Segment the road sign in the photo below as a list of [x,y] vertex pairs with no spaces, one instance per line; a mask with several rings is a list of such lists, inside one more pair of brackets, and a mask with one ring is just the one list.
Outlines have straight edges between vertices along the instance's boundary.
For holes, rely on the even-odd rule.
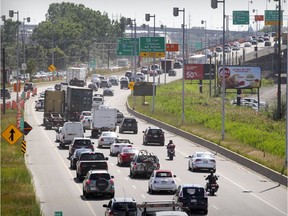
[[117,41],[118,46],[117,51],[117,55],[128,56],[134,56],[134,45],[136,45],[136,55],[139,55],[139,38],[119,38]]
[[134,89],[134,84],[135,84],[132,80],[130,83],[129,81],[128,88],[133,91]]
[[169,52],[175,52],[179,51],[179,44],[166,44],[166,51]]
[[21,150],[24,155],[26,152],[26,141],[22,140],[24,141],[22,141]]
[[[143,57],[165,57],[165,52],[166,48],[165,43],[165,38],[163,37],[140,37],[140,56]],[[151,53],[153,54],[150,54]]]
[[48,69],[51,73],[52,72],[56,70],[55,66],[52,64],[48,67]]
[[165,57],[165,52],[140,52],[140,56],[146,58],[144,57],[149,58],[153,58],[155,55],[155,58],[160,58]]
[[24,125],[22,132],[25,136],[26,135],[33,129],[25,120],[23,127]]
[[2,132],[2,136],[10,145],[14,145],[23,134],[22,134],[20,130],[16,129],[18,128],[16,127],[12,124],[11,124]]
[[254,21],[264,21],[264,15],[255,15],[254,17]]
[[[265,25],[278,25],[279,15],[279,11],[277,10],[265,10]],[[282,10],[281,17],[281,24],[282,26],[283,18],[283,12]]]
[[27,64],[26,63],[22,63],[21,66],[22,71],[23,70],[27,70]]
[[63,212],[61,211],[55,211],[54,214],[54,216],[63,216]]
[[249,11],[233,11],[233,24],[236,25],[248,25],[249,23]]

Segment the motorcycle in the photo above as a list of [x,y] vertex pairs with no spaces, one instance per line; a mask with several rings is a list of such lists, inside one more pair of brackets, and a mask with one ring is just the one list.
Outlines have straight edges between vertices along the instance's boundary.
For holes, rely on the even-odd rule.
[[167,150],[168,156],[170,160],[173,160],[173,158],[175,155],[175,145],[174,144],[171,144],[167,145]]
[[[218,190],[219,186],[216,181],[215,179],[215,182],[211,183],[208,182],[210,181],[207,181],[206,186],[206,192],[207,192],[212,196],[216,195],[215,194]],[[217,177],[218,179],[218,176]]]

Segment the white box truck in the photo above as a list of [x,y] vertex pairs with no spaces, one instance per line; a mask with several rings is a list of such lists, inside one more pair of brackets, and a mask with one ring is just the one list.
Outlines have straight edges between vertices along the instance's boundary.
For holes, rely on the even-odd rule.
[[68,85],[75,86],[84,87],[86,84],[87,73],[87,69],[83,67],[69,67],[66,74],[66,82],[70,84]]
[[92,108],[91,117],[92,115],[91,128],[91,137],[94,138],[98,138],[98,137],[102,132],[103,131],[116,131],[117,123],[117,109],[115,108],[114,108],[107,107],[98,109],[96,108]]

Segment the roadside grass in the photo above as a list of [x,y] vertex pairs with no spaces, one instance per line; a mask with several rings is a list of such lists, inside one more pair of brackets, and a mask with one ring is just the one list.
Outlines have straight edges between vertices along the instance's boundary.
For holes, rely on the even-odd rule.
[[[34,188],[33,186],[31,174],[26,166],[24,157],[21,151],[21,143],[22,139],[21,138],[13,145],[11,145],[3,139],[1,141],[1,215],[6,216],[25,216],[29,215],[34,216],[38,216],[42,215],[39,202],[37,201]],[[14,111],[7,110],[5,115],[1,114],[1,131],[5,130],[9,124],[13,123],[14,124],[16,120],[16,112]]]
[[[227,95],[225,106],[225,138],[222,142],[222,97],[209,97],[209,92],[208,85],[203,85],[203,93],[199,93],[199,88],[197,84],[185,83],[185,98],[184,102],[185,108],[185,119],[182,123],[182,86],[180,80],[168,84],[157,86],[154,109],[154,115],[152,112],[152,97],[145,97],[145,101],[149,104],[144,106],[142,97],[136,97],[135,103],[133,97],[130,96],[128,100],[130,105],[137,111],[146,115],[167,123],[178,128],[196,135],[242,155],[261,164],[287,176],[287,169],[285,169],[285,142],[286,128],[285,121],[275,121],[268,117],[265,113],[257,112],[249,107],[243,107],[231,106],[229,98],[235,98],[236,93]],[[243,94],[248,94],[252,91],[243,91]]]

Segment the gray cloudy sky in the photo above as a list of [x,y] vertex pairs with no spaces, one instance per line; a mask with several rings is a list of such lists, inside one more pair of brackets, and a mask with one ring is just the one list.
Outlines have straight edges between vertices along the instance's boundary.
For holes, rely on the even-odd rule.
[[[211,9],[211,0],[72,0],[68,1],[52,0],[1,0],[1,15],[6,15],[8,18],[8,11],[11,10],[19,11],[20,20],[22,21],[24,17],[31,17],[31,23],[36,24],[45,20],[45,16],[51,3],[71,2],[77,4],[82,4],[86,7],[103,12],[107,12],[110,18],[112,19],[120,18],[120,16],[129,17],[133,19],[136,18],[137,26],[147,22],[145,20],[145,13],[149,13],[152,15],[156,14],[156,26],[163,24],[169,27],[181,27],[183,16],[181,12],[179,17],[173,17],[173,7],[185,8],[186,18],[186,24],[191,27],[194,26],[201,26],[201,20],[206,20],[208,29],[221,29],[222,27],[223,4],[219,2],[218,9]],[[259,15],[264,15],[264,10],[274,10],[276,3],[272,0],[271,0],[269,4],[269,0],[252,0],[252,2],[247,0],[226,0],[226,15],[230,15],[229,28],[232,30],[246,30],[247,26],[232,25],[232,11],[247,10],[249,5],[250,12],[251,24],[255,29],[255,24],[252,24],[253,15],[256,15],[257,11]],[[284,11],[284,25],[287,25],[287,0],[281,4]],[[153,24],[153,17],[150,22],[151,27]],[[260,26],[264,26],[264,22],[261,22]],[[253,14],[253,9],[258,10]]]

